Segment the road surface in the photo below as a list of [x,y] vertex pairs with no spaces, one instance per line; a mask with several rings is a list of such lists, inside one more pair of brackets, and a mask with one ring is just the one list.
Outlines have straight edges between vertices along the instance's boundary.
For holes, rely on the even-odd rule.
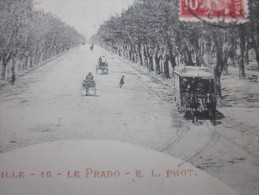
[[[96,139],[121,141],[170,154],[189,162],[215,176],[242,194],[258,194],[258,138],[258,132],[251,132],[245,138],[241,134],[242,128],[238,127],[238,123],[232,121],[222,120],[218,126],[212,126],[209,121],[200,121],[194,125],[190,121],[186,121],[176,110],[174,103],[172,80],[159,78],[136,65],[132,65],[117,56],[97,47],[92,52],[87,45],[72,49],[60,57],[38,68],[32,72],[18,79],[14,86],[9,85],[1,88],[0,101],[0,149],[1,153],[34,144],[60,140]],[[97,96],[82,96],[81,89],[81,83],[88,72],[92,72],[97,85]],[[109,64],[109,74],[96,73],[95,67],[101,55],[105,55]],[[125,76],[125,85],[119,89],[119,81],[122,76]],[[228,124],[233,128],[227,128]]]

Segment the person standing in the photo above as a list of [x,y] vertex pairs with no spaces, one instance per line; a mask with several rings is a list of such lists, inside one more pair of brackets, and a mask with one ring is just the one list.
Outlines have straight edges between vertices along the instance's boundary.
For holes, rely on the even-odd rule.
[[13,86],[16,79],[15,74],[13,74],[11,78],[11,82]]
[[106,57],[104,55],[102,58],[102,63],[106,64],[107,62]]

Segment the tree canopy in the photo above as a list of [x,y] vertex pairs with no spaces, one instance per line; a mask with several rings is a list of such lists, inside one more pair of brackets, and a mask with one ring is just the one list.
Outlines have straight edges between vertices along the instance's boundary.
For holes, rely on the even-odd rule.
[[81,43],[84,42],[84,38],[73,28],[69,26],[53,15],[34,10],[32,0],[0,0],[0,65],[2,61],[1,79],[6,79],[6,74],[13,75],[18,71],[26,69],[59,54],[64,51]]
[[253,51],[258,66],[259,68],[259,24],[258,26],[259,17],[256,11],[259,7],[258,1],[254,0],[249,1],[249,21],[243,24],[233,22],[226,25],[223,21],[218,24],[208,22],[201,20],[198,22],[184,22],[179,20],[179,0],[138,0],[120,15],[114,16],[105,22],[100,28],[97,34],[92,37],[93,41],[127,58],[132,61],[148,67],[151,71],[156,69],[156,72],[170,78],[169,68],[177,66],[179,63],[189,66],[208,66],[214,69],[217,87],[217,92],[221,97],[220,82],[221,73],[227,68],[230,59],[237,59],[240,71],[240,78],[245,78],[245,63],[249,63],[249,51]]

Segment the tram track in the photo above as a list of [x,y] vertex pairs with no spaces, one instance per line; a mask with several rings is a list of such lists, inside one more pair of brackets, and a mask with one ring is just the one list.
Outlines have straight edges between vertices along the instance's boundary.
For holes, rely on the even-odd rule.
[[[162,103],[168,102],[172,107],[176,106],[171,102],[172,98],[165,97],[165,95],[170,93],[165,93],[165,90],[170,92],[173,98],[174,96],[174,92],[173,85],[164,81],[163,79],[157,77],[151,73],[147,72],[140,67],[135,66],[130,63],[125,61],[126,63],[130,65],[135,69],[137,73],[136,75],[141,82],[139,82],[150,94]],[[205,120],[203,120],[202,128],[210,132],[207,139],[202,146],[201,146],[195,151],[184,158],[183,159],[184,162],[178,165],[180,167],[186,162],[191,162],[195,161],[195,158],[219,142],[219,140],[223,138],[225,140],[229,143],[241,149],[249,154],[253,156],[251,152],[234,141],[219,132],[213,127]],[[173,147],[180,143],[182,139],[183,139],[187,136],[188,132],[192,130],[192,129],[186,120],[182,116],[178,115],[180,121],[184,121],[184,127],[179,128],[179,130],[176,135],[171,138],[171,141],[157,150],[161,152],[166,152],[173,155]],[[151,85],[150,86],[150,81],[154,83],[162,86],[161,90],[157,89]],[[149,78],[148,81],[142,79],[142,76],[145,76]],[[176,112],[176,109],[173,110]]]
[[207,122],[208,121],[205,121],[206,125],[206,127],[210,130],[214,132],[218,135],[226,140],[230,143],[236,146],[249,154],[252,155],[252,153],[251,152],[240,145],[233,141],[229,138],[225,136],[209,126]]
[[[184,158],[184,162],[190,162],[207,149],[213,147],[219,140],[223,138],[224,139],[233,145],[236,145],[234,146],[238,147],[247,153],[253,156],[252,153],[229,138],[216,131],[214,128],[211,128],[207,121],[204,120],[204,127],[205,125],[207,129],[211,131],[211,135],[207,142],[200,148],[197,152],[185,159]],[[182,163],[177,166],[179,167],[181,166],[185,163]],[[168,146],[166,147],[170,147],[172,146]]]
[[[210,147],[211,147],[217,143],[221,137],[216,131],[212,131],[208,140],[203,146],[198,149],[195,153],[188,156],[188,157],[182,160],[185,162],[191,162],[191,161],[205,150]],[[165,152],[163,151],[169,150],[176,144],[180,142],[180,140],[182,140],[187,133],[189,129],[190,130],[191,130],[189,126],[188,126],[186,122],[185,121],[185,126],[177,136],[172,139],[172,141],[161,149],[160,152]],[[182,163],[177,166],[179,167],[185,163]]]
[[221,136],[217,136],[217,135],[214,130],[211,134],[211,135],[208,141],[200,148],[198,152],[197,152],[185,159],[183,160],[186,162],[190,162],[196,157],[208,148],[213,146],[214,145],[219,141],[220,137]]
[[[158,151],[163,152],[164,152],[171,149],[173,145],[174,145],[178,143],[185,137],[189,130],[191,130],[191,129],[185,120],[185,119],[180,116],[178,117],[181,118],[184,122],[184,127],[179,130],[177,135],[172,138],[170,143],[164,146]],[[184,162],[189,162],[195,158],[195,157],[201,153],[207,148],[217,143],[221,136],[222,135],[218,134],[214,129],[211,133],[211,135],[206,143],[196,152],[190,156],[184,159]],[[156,83],[163,85],[167,90],[174,91],[172,86],[160,79],[159,79],[151,74],[145,72],[141,69],[139,67],[133,66],[134,68],[138,70],[138,78],[141,78],[141,75],[144,75],[148,77],[152,80],[156,80]],[[168,99],[164,98],[160,93],[160,92],[149,85],[150,84],[145,81],[143,79],[141,83],[143,87],[160,101],[167,101],[168,103]],[[209,126],[205,120],[205,125],[209,130]],[[174,96],[174,93],[172,93],[172,96]]]
[[185,134],[186,134],[188,130],[189,130],[191,129],[187,126],[183,126],[185,127],[178,131],[178,134],[174,137],[170,143],[163,147],[161,147],[163,148],[158,151],[163,152],[170,149],[171,146],[175,145],[175,144],[180,142],[181,138],[182,140]]

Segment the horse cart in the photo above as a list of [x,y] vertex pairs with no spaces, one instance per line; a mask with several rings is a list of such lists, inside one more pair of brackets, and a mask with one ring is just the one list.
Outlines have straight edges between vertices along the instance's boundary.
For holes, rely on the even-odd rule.
[[100,60],[99,61],[96,67],[96,73],[98,73],[98,70],[101,70],[103,74],[108,74],[109,69],[108,64],[107,62]]
[[[84,80],[82,83],[82,88],[81,95],[91,96],[92,95],[96,96],[96,89],[97,91],[96,86],[96,82],[93,80]],[[90,93],[90,91],[93,91],[93,94]]]
[[196,67],[187,66],[187,67],[178,69],[174,71],[175,96],[176,106],[180,112],[184,112],[186,114],[187,112],[191,113],[192,122],[197,121],[198,116],[204,115],[206,117],[210,117],[213,124],[215,124],[216,118],[216,104],[217,102],[215,94],[214,83],[214,76],[210,69],[205,67]]

